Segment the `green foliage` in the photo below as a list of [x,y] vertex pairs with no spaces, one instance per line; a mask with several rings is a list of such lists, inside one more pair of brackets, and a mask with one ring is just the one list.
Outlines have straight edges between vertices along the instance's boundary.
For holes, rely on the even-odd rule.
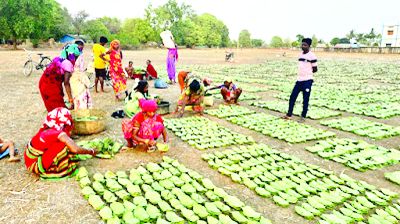
[[12,38],[14,43],[14,48],[16,48],[16,40],[25,38],[44,39],[49,38],[49,28],[54,26],[53,14],[59,6],[54,0],[39,0],[35,1],[21,0],[3,0],[0,6],[0,23],[1,27],[0,32],[4,37]]
[[72,23],[75,29],[75,32],[79,35],[81,34],[83,29],[84,29],[85,23],[89,15],[89,14],[82,10],[83,11],[79,11],[72,19]]
[[336,37],[334,37],[330,42],[331,45],[334,46],[339,43],[340,43],[340,38]]
[[249,31],[247,30],[242,30],[239,34],[239,43],[240,47],[250,47],[252,46],[251,39],[251,35]]
[[283,47],[284,44],[282,38],[278,36],[273,36],[275,37],[272,37],[270,44],[270,46],[274,48],[278,48]]
[[111,34],[116,34],[120,31],[121,27],[121,21],[117,18],[113,17],[113,18],[105,16],[97,19],[98,20],[104,24],[104,26],[106,26],[108,30]]
[[312,42],[311,47],[315,48],[318,44],[318,40],[316,36],[314,34],[312,37]]
[[262,47],[264,45],[264,41],[260,39],[253,39],[252,38],[251,43],[253,47]]
[[123,24],[120,32],[119,35],[121,35],[130,39],[129,44],[136,45],[137,41],[141,44],[147,43],[147,42],[156,40],[156,34],[150,25],[150,23],[146,20],[138,18],[134,18],[136,19],[126,19]]
[[[200,35],[199,42],[202,42],[202,38],[204,37],[204,45],[211,47],[219,46],[223,47],[228,45],[229,41],[229,32],[225,24],[214,16],[206,13],[201,15],[194,18],[194,21],[198,28],[196,31],[196,35]],[[200,45],[202,44],[197,44]]]
[[87,21],[82,29],[82,32],[87,35],[95,42],[96,42],[99,40],[100,36],[106,36],[110,35],[109,31],[105,25],[101,22],[98,20],[89,20],[91,21]]
[[292,47],[300,47],[300,43],[297,41],[293,41],[291,44]]

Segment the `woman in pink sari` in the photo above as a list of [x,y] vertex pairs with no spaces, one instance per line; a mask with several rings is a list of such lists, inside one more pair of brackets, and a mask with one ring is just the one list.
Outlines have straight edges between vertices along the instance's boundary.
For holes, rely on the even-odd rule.
[[167,134],[166,130],[164,126],[162,117],[155,113],[158,107],[156,102],[152,100],[141,99],[139,103],[141,108],[141,112],[137,113],[130,121],[122,123],[122,129],[124,133],[124,137],[127,141],[127,148],[132,148],[138,146],[143,149],[149,151],[156,146],[156,141],[162,134],[164,142],[168,142]]
[[127,81],[122,65],[122,54],[120,50],[120,42],[117,40],[113,40],[110,44],[110,48],[108,52],[106,53],[110,55],[110,69],[109,67],[110,75],[112,80],[114,92],[117,100],[121,100],[124,93],[125,93],[127,97],[127,84],[126,86]]

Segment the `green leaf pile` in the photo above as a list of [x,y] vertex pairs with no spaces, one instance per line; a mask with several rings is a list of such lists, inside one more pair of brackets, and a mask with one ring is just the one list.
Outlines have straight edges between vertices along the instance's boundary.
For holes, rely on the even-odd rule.
[[89,149],[91,148],[95,149],[99,152],[96,156],[96,157],[108,159],[113,157],[122,148],[123,144],[113,140],[114,139],[109,138],[105,138],[103,139],[96,139],[89,141],[84,141],[78,142],[78,145],[85,148]]
[[386,208],[394,203],[394,199],[399,195],[386,189],[378,189],[374,186],[362,181],[358,181],[344,174],[337,176],[331,172],[314,165],[308,164],[302,161],[297,158],[270,148],[270,147],[260,144],[257,145],[245,146],[208,154],[203,154],[202,158],[207,161],[212,168],[216,169],[221,173],[230,177],[233,181],[244,185],[253,190],[262,197],[268,198],[284,208],[294,204],[294,209],[297,214],[307,219],[312,219],[319,218],[321,223],[353,223],[361,221],[367,221],[370,214],[377,208]]
[[[82,189],[82,194],[87,198],[90,205],[99,212],[100,217],[108,223],[174,223],[178,224],[189,223],[258,223],[267,224],[272,223],[250,207],[245,205],[241,200],[234,196],[230,195],[221,188],[216,187],[211,181],[193,170],[188,169],[177,161],[168,157],[164,157],[162,163],[150,163],[131,170],[129,172],[121,171],[114,173],[109,171],[104,174],[96,173],[90,179],[87,172],[81,172],[79,181],[86,179],[90,182],[85,184]],[[99,191],[99,186],[103,187]]]
[[234,116],[246,115],[256,113],[256,112],[245,107],[244,107],[233,105],[228,106],[226,105],[220,104],[222,105],[219,105],[218,109],[209,109],[204,112],[207,114],[211,114],[209,115],[215,116],[219,118],[223,118],[227,117]]
[[396,172],[391,172],[385,173],[385,178],[399,185],[400,185],[400,171],[394,171]]
[[255,142],[251,137],[247,137],[241,134],[234,132],[229,129],[222,126],[206,118],[202,117],[186,117],[188,118],[172,119],[165,119],[164,123],[167,128],[171,130],[184,141],[188,142],[192,146],[196,147],[197,149],[202,150],[227,146],[231,145],[242,144],[247,144]]

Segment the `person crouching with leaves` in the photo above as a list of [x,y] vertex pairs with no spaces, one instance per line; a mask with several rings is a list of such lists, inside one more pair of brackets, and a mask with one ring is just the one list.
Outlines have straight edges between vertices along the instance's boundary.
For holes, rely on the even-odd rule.
[[141,149],[151,152],[155,150],[157,142],[156,141],[162,134],[165,144],[168,140],[167,133],[161,116],[155,113],[158,108],[157,103],[153,100],[140,99],[139,103],[141,111],[134,116],[129,124],[125,124],[122,128],[127,144],[128,145],[122,149],[131,149],[136,146]]

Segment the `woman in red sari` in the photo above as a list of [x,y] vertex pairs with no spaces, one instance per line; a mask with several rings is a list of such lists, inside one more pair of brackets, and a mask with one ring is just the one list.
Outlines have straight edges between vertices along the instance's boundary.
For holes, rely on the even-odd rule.
[[113,40],[110,44],[110,48],[108,52],[106,53],[110,55],[110,75],[112,79],[113,87],[115,95],[117,100],[121,100],[122,96],[121,95],[125,93],[127,97],[128,93],[127,92],[127,84],[126,86],[127,81],[122,65],[122,54],[120,50],[120,42],[117,40]]
[[124,147],[129,149],[138,146],[144,150],[151,151],[156,145],[156,141],[162,134],[164,142],[168,141],[167,137],[167,133],[163,123],[162,117],[155,113],[158,107],[156,102],[152,100],[141,99],[140,102],[141,111],[134,116],[130,122],[122,122],[122,129],[124,133],[124,137],[127,142],[127,147]]
[[77,166],[77,162],[72,161],[71,158],[78,154],[86,154],[95,155],[96,151],[93,149],[85,149],[78,146],[70,137],[73,125],[71,113],[65,108],[60,107],[49,112],[42,127],[36,135],[30,141],[24,153],[25,164],[28,170],[39,175],[43,179],[58,179],[75,175]]
[[83,41],[76,41],[75,44],[66,45],[62,51],[60,56],[53,59],[52,63],[46,68],[40,79],[39,84],[39,89],[46,108],[48,112],[49,112],[58,107],[66,107],[64,100],[64,95],[63,84],[67,94],[70,105],[70,109],[73,109],[74,105],[73,97],[71,92],[70,79],[74,69],[75,62],[79,56],[82,52],[84,45]]

